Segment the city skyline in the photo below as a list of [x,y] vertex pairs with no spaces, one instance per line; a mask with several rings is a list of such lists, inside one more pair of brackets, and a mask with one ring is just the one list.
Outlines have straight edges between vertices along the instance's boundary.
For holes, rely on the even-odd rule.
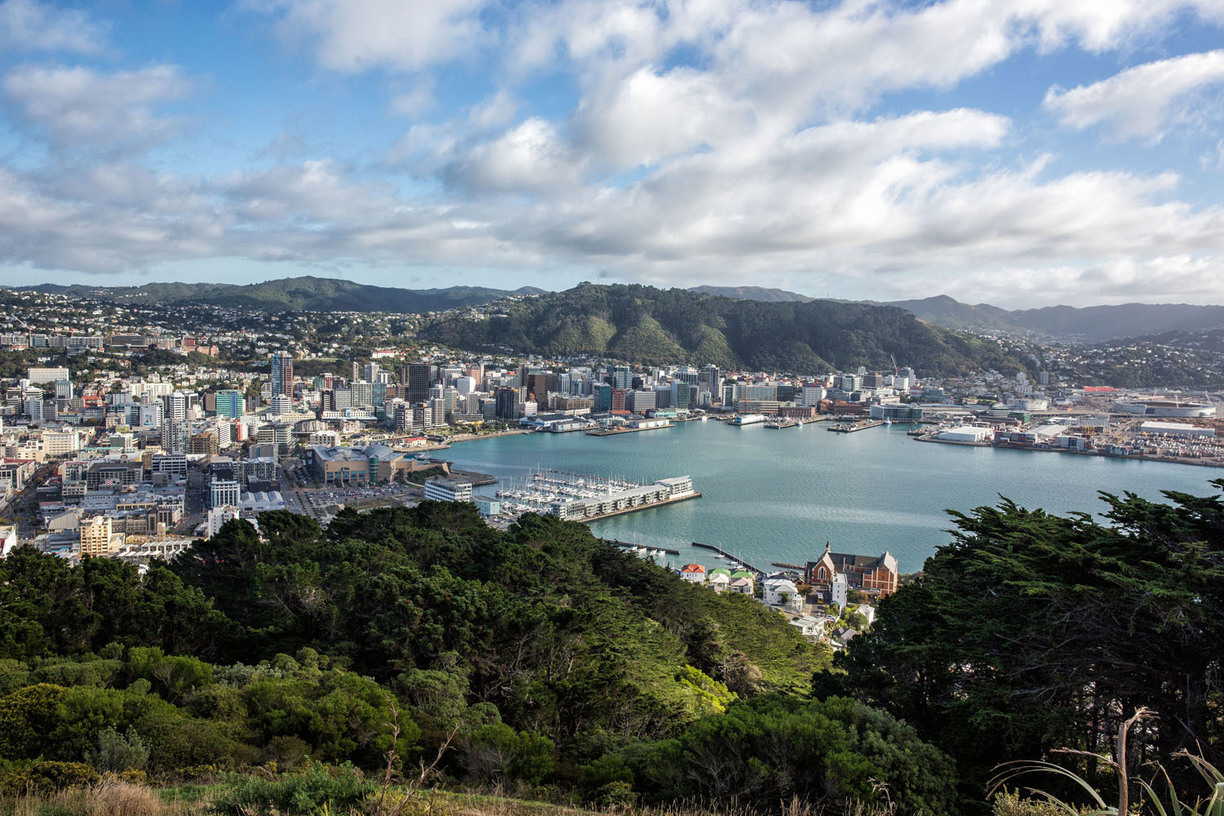
[[1218,104],[1224,83],[1223,4],[1215,0],[1110,3],[1009,0],[1005,2],[684,2],[418,3],[252,0],[223,4],[74,4],[2,0],[0,21],[0,286],[44,282],[128,285],[171,280],[241,283],[312,274],[409,289],[469,285],[565,289],[581,281],[773,286],[817,297],[890,300],[940,294],[1009,308],[1137,302],[1224,303],[1218,270],[1224,250],[1224,137]]

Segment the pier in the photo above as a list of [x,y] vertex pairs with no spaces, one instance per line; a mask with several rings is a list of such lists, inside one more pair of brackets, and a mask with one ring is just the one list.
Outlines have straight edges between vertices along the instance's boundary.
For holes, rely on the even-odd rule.
[[863,420],[847,424],[839,424],[828,427],[826,430],[839,433],[852,433],[870,428],[882,426],[886,424],[883,420]]
[[600,539],[605,542],[622,549],[626,549],[640,552],[643,550],[651,552],[657,552],[677,556],[681,555],[680,550],[665,547],[637,544],[616,540]]
[[719,554],[728,559],[741,565],[745,569],[758,575],[766,575],[766,571],[757,568],[740,557],[727,552],[719,547],[695,541],[690,542],[693,547],[709,550]]

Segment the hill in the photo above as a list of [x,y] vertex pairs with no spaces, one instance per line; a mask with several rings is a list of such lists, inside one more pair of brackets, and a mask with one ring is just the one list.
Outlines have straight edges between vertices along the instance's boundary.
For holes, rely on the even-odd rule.
[[944,295],[931,298],[893,302],[888,305],[905,309],[920,319],[948,328],[993,330],[1014,334],[1038,334],[1060,339],[1091,343],[1179,331],[1198,331],[1224,327],[1224,306],[1200,306],[1184,304],[1130,304],[1086,307],[1056,306],[1025,310],[1010,311],[985,304],[968,305]]
[[102,287],[41,284],[23,289],[120,302],[130,305],[141,304],[166,306],[209,305],[271,312],[288,311],[339,311],[421,313],[482,304],[513,295],[540,294],[545,291],[528,286],[512,291],[480,287],[461,286],[438,289],[414,290],[366,285],[344,280],[305,276],[245,285],[201,283],[154,283],[136,287]]
[[441,321],[423,329],[423,337],[459,348],[541,354],[552,357],[601,356],[654,364],[713,363],[729,369],[776,370],[809,373],[860,366],[878,370],[892,369],[894,360],[932,374],[991,368],[1006,372],[1025,370],[1025,362],[994,344],[924,323],[896,307],[822,300],[779,303],[737,300],[678,289],[663,290],[639,285],[597,286],[586,282],[573,289],[512,304],[502,314],[483,321],[456,319]]
[[[545,782],[555,795],[611,804],[705,801],[725,807],[734,801],[799,802],[806,810],[830,803],[840,812],[884,783],[903,813],[952,813],[955,772],[950,760],[891,717],[852,701],[807,699],[812,673],[830,667],[829,648],[808,642],[784,617],[744,595],[716,593],[596,539],[583,525],[528,514],[504,533],[487,527],[470,504],[425,502],[416,507],[340,513],[325,531],[311,519],[282,512],[262,514],[259,531],[237,519],[166,566],[155,565],[142,577],[134,564],[89,557],[77,566],[26,546],[0,562],[0,604],[6,612],[0,655],[0,798],[34,788],[43,777],[97,782],[98,771],[134,770],[178,780],[218,769],[255,768],[266,782],[282,768],[296,774],[276,781],[298,786],[291,808],[247,801],[215,813],[321,813],[304,796],[329,796],[352,770],[314,772],[312,760],[391,773],[393,744],[409,777],[436,755],[441,774],[483,789],[537,790]],[[221,799],[254,791],[236,781]]]
[[744,300],[751,300],[765,302],[808,302],[815,299],[804,295],[780,289],[751,286],[730,287],[722,286],[699,286],[688,289],[693,292]]

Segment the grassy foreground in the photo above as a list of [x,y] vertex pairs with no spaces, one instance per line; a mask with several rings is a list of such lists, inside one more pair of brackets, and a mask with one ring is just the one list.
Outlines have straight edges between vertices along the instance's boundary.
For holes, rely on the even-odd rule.
[[[714,810],[698,807],[671,807],[663,809],[619,808],[596,810],[497,795],[435,790],[416,791],[392,790],[380,801],[377,794],[358,804],[339,807],[328,801],[283,809],[272,804],[236,803],[229,785],[192,785],[176,788],[158,788],[128,781],[108,780],[98,784],[52,792],[0,798],[0,812],[10,816],[216,816],[221,813],[242,816],[614,816],[755,816],[757,811],[748,806]],[[782,816],[894,816],[896,810],[887,803],[872,806],[859,803],[840,810],[816,809],[796,804],[782,809]]]

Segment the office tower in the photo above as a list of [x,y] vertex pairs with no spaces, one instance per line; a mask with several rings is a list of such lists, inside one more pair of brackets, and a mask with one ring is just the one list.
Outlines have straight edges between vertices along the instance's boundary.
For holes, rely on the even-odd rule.
[[293,358],[288,352],[278,351],[271,356],[271,397],[282,393],[292,399],[293,391]]
[[406,386],[406,391],[402,393],[403,398],[412,403],[424,402],[428,397],[429,388],[432,380],[433,365],[426,363],[410,363],[401,368],[401,385]]
[[218,415],[234,419],[240,418],[244,409],[243,392],[232,389],[217,391],[215,397],[215,410]]

